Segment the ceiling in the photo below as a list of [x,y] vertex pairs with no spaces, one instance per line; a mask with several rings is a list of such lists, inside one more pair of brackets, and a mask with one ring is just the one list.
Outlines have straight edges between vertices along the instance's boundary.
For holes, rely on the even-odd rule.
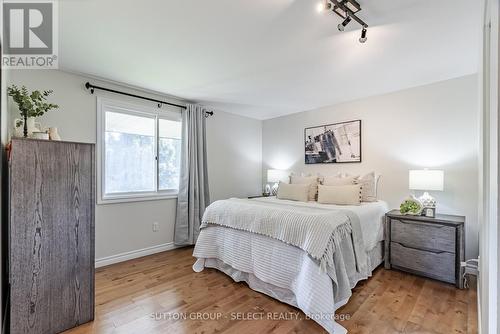
[[358,42],[360,27],[353,21],[342,34],[335,28],[341,19],[330,13],[317,13],[317,0],[221,0],[211,1],[189,0],[168,1],[160,0],[65,0],[59,2],[60,23],[60,69],[99,77],[203,103],[217,109],[259,119],[265,119],[472,74],[478,71],[480,43],[481,13],[479,6],[467,0],[359,0],[364,10],[358,15],[369,24],[368,40],[364,45]]

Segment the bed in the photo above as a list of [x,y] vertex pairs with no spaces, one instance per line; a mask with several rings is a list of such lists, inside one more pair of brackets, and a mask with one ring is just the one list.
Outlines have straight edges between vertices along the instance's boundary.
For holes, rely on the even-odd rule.
[[[359,281],[370,277],[373,270],[383,262],[383,220],[389,206],[383,201],[364,203],[358,206],[342,206],[321,204],[314,202],[301,203],[271,197],[241,200],[233,199],[214,202],[205,213],[202,226],[193,254],[196,259],[193,269],[198,272],[206,268],[215,268],[228,275],[236,282],[246,282],[250,288],[298,308],[330,333],[348,333],[336,320],[335,311],[349,301],[352,289]],[[327,259],[317,257],[313,251],[299,243],[294,244],[294,239],[283,239],[280,234],[273,234],[264,229],[253,229],[243,224],[231,224],[245,215],[251,215],[253,220],[267,221],[271,226],[277,225],[279,218],[289,215],[293,217],[301,213],[307,216],[308,212],[339,221],[336,231],[341,231],[337,236],[332,251],[326,253]],[[231,208],[240,207],[240,211],[222,210],[222,205]],[[254,214],[263,214],[268,207],[270,211],[267,216],[255,217]],[[343,229],[347,225],[349,229]]]

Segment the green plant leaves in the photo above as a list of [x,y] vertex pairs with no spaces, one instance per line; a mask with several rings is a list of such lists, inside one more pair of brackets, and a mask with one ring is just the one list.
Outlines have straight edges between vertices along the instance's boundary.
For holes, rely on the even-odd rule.
[[12,97],[14,101],[18,106],[20,113],[22,117],[37,117],[41,116],[47,112],[51,110],[59,108],[58,105],[45,102],[48,96],[54,92],[51,90],[46,90],[42,92],[36,90],[30,93],[24,85],[19,89],[16,85],[12,85],[7,88],[7,94]]

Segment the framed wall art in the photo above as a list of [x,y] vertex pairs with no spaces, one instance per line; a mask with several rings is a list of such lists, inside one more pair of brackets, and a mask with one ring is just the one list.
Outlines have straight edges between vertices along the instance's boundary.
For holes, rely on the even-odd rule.
[[361,163],[361,120],[350,121],[313,127],[305,128],[305,164],[332,163]]

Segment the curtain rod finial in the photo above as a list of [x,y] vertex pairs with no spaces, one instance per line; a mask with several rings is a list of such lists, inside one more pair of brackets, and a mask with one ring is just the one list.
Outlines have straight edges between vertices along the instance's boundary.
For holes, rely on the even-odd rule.
[[86,82],[85,87],[86,89],[90,89],[91,94],[94,94],[94,87],[88,82]]

